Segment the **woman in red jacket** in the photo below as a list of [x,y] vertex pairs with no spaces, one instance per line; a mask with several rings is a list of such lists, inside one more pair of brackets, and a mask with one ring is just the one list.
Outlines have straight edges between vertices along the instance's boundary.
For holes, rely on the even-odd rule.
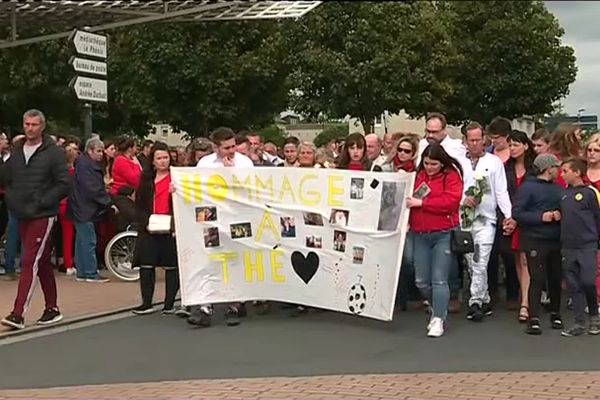
[[124,137],[118,141],[117,146],[118,154],[114,161],[112,172],[113,183],[111,190],[111,195],[116,196],[120,189],[127,186],[131,187],[137,190],[139,186],[142,172],[141,166],[135,155],[136,153],[136,144],[134,138]]
[[407,199],[407,205],[410,209],[409,234],[414,245],[414,259],[416,283],[424,298],[428,300],[432,306],[432,314],[428,329],[428,337],[439,337],[443,335],[450,294],[448,283],[449,274],[456,257],[451,250],[451,232],[459,226],[459,209],[463,191],[462,170],[458,161],[449,156],[440,144],[430,144],[423,153],[421,163],[417,169],[414,196]]

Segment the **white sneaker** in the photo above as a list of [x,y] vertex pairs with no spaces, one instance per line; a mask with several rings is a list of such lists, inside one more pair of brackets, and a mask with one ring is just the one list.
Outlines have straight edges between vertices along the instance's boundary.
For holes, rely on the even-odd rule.
[[444,322],[441,318],[437,317],[436,317],[431,320],[427,336],[437,338],[442,336],[444,332]]
[[67,276],[71,276],[76,274],[76,269],[73,267],[66,269],[66,274]]

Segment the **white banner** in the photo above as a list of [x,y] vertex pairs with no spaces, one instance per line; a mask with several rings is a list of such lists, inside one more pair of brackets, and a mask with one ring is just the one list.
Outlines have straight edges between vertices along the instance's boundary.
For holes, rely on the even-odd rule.
[[173,197],[182,300],[185,305],[257,300],[272,300],[317,307],[384,320],[392,320],[395,298],[408,220],[405,198],[412,193],[414,174],[365,172],[330,169],[277,168],[204,168],[172,168],[172,180],[177,191]]

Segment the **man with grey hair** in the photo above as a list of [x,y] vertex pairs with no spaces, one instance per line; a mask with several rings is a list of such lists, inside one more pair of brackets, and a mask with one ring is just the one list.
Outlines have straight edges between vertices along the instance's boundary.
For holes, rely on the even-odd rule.
[[60,321],[63,317],[58,308],[56,284],[50,256],[51,252],[50,235],[57,216],[60,202],[69,193],[70,179],[64,154],[48,135],[44,135],[45,117],[41,111],[32,108],[23,114],[23,126],[25,137],[23,144],[16,147],[13,154],[0,170],[0,185],[5,186],[7,206],[19,222],[22,250],[21,274],[13,310],[9,315],[0,321],[4,325],[17,329],[25,328],[23,315],[29,305],[35,286],[35,275],[39,278],[45,299],[45,311],[37,323],[41,325],[47,325]]
[[106,191],[101,163],[104,151],[104,144],[98,137],[92,137],[85,143],[85,154],[77,159],[73,180],[73,186],[68,203],[68,213],[74,222],[76,230],[75,247],[75,264],[77,268],[77,281],[103,283],[109,280],[101,277],[98,271],[98,264],[96,256],[96,247],[97,239],[95,229],[95,225],[110,209],[112,203],[110,197]]

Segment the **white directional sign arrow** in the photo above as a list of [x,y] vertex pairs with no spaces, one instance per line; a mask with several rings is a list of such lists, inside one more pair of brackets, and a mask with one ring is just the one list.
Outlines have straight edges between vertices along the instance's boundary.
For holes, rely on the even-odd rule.
[[107,76],[107,63],[103,62],[90,60],[77,57],[71,57],[69,62],[73,67],[76,72],[81,72],[96,75]]
[[107,81],[99,79],[78,76],[70,82],[70,87],[74,89],[78,99],[83,100],[107,103],[108,101],[108,94]]
[[78,54],[88,56],[104,59],[107,57],[107,37],[100,35],[83,31],[76,30],[71,36],[73,43]]

